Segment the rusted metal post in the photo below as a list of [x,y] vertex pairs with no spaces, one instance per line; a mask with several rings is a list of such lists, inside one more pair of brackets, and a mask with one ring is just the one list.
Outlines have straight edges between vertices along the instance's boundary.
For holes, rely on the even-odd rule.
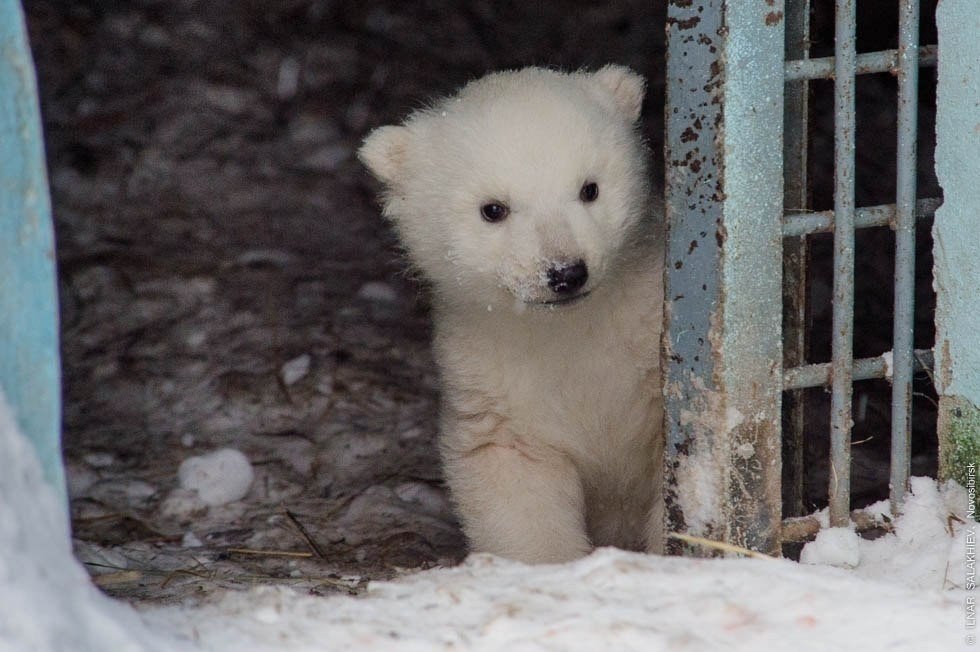
[[940,478],[954,479],[971,490],[975,508],[977,469],[980,464],[980,347],[976,344],[980,326],[980,259],[977,255],[978,231],[977,215],[980,210],[980,156],[980,134],[977,111],[980,99],[980,18],[975,0],[943,0],[936,11],[941,56],[938,70],[936,171],[944,196],[944,203],[937,211],[933,228],[934,250],[934,283],[937,293],[935,358],[935,379],[939,400]]
[[781,510],[780,475],[782,213],[783,209],[782,132],[784,81],[784,17],[782,0],[739,2],[673,0],[668,8],[667,121],[667,300],[664,350],[667,444],[667,528],[778,554]]

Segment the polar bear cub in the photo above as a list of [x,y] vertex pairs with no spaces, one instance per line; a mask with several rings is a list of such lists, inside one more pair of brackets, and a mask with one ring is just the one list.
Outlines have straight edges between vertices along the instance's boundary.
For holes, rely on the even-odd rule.
[[377,128],[365,140],[358,156],[383,184],[384,215],[393,223],[411,262],[432,285],[435,327],[434,349],[443,385],[440,444],[446,478],[471,548],[531,563],[560,562],[585,556],[597,545],[659,552],[663,543],[662,459],[663,455],[662,404],[659,355],[663,297],[663,213],[651,194],[646,150],[637,128],[645,87],[644,79],[623,66],[610,65],[592,73],[531,68],[492,74],[470,83],[456,94],[408,117],[402,125]]

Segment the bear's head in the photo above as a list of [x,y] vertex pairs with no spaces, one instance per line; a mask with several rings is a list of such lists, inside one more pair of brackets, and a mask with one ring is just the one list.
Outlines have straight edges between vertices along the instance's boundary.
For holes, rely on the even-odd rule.
[[384,214],[392,221],[412,262],[434,285],[438,299],[453,304],[481,304],[488,308],[569,305],[587,297],[621,269],[651,216],[647,153],[637,128],[644,92],[644,79],[625,67],[609,65],[594,73],[566,73],[536,67],[492,74],[471,83],[456,94],[410,116],[402,125],[380,127],[370,134],[357,154],[384,186]]

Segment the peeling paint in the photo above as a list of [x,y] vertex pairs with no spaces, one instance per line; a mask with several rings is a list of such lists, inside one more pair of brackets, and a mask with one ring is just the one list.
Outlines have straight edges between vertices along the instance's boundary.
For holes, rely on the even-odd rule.
[[[668,31],[667,209],[669,261],[664,355],[668,470],[668,527],[778,554],[780,482],[779,426],[781,366],[781,268],[782,168],[776,152],[780,151],[783,87],[783,2],[774,0],[767,6],[708,0],[670,5]],[[766,15],[779,13],[778,25],[766,25]],[[700,18],[693,30],[686,27],[693,15]]]

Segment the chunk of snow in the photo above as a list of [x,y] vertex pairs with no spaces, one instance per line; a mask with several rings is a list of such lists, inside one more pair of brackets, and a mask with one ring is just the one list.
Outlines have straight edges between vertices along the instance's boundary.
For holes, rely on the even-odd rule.
[[254,478],[254,471],[246,456],[236,449],[223,448],[204,455],[187,458],[181,464],[177,473],[181,489],[196,491],[203,502],[210,506],[222,505],[242,499],[248,492]]
[[102,452],[96,452],[83,455],[83,460],[89,465],[96,468],[104,468],[110,466],[115,463],[115,456],[110,453]]
[[174,520],[181,523],[189,522],[196,516],[203,514],[207,510],[207,506],[196,491],[178,488],[170,492],[159,506],[159,512],[165,518]]
[[203,545],[202,541],[190,530],[183,535],[181,545],[185,548],[191,548],[202,547]]
[[311,363],[311,357],[307,354],[303,354],[288,361],[281,366],[280,375],[283,382],[286,386],[291,386],[306,376],[309,371]]
[[885,365],[885,378],[893,378],[894,356],[893,351],[888,351],[884,353],[879,357],[884,361]]
[[848,568],[855,568],[860,563],[859,536],[852,528],[836,527],[822,530],[817,534],[815,540],[806,544],[801,553],[800,562],[804,564],[818,564]]

